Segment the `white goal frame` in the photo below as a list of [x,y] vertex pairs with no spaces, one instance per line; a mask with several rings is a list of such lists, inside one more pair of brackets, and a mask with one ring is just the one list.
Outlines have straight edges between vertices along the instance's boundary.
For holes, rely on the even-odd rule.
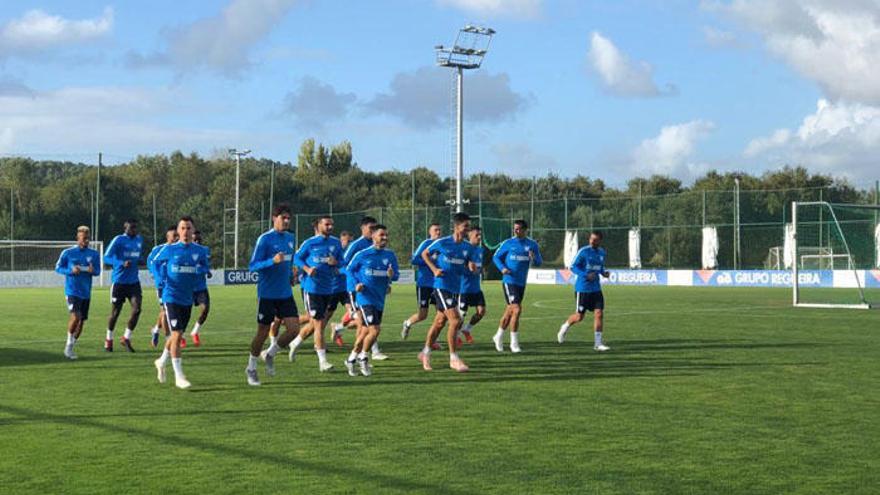
[[[794,239],[793,245],[792,282],[793,307],[824,308],[863,309],[876,309],[880,306],[873,306],[866,301],[864,290],[864,278],[860,277],[857,269],[853,266],[850,249],[847,241],[840,228],[839,222],[835,213],[832,203],[821,201],[811,202],[792,202],[792,220]],[[816,303],[805,303],[800,301],[799,270],[797,253],[798,249],[797,215],[799,206],[817,206],[827,208],[839,233],[846,252],[845,254],[830,256],[844,256],[848,258],[849,269],[853,272],[861,302],[856,304]],[[860,208],[880,210],[880,206],[874,205],[852,205]],[[827,258],[830,255],[819,255]]]
[[[44,248],[58,248],[65,249],[77,246],[76,240],[18,240],[0,239],[0,251],[6,250],[10,250],[10,257],[14,260],[14,253],[15,249],[25,249],[37,247]],[[99,261],[101,269],[101,273],[98,277],[98,286],[101,287],[105,285],[104,281],[105,277],[104,271],[104,246],[102,241],[90,241],[89,247],[95,250],[99,253]]]

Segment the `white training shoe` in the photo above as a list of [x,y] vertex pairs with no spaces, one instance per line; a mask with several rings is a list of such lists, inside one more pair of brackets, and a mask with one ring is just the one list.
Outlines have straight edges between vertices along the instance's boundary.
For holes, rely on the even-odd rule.
[[183,389],[187,389],[191,387],[191,383],[187,380],[185,376],[180,375],[175,377],[175,384],[177,388]]
[[379,353],[372,353],[371,358],[375,361],[381,361],[388,360],[389,356],[381,352],[377,352]]
[[503,334],[500,334],[500,335],[496,333],[496,334],[492,339],[495,345],[496,351],[498,352],[502,352],[504,351],[503,340]]
[[64,355],[67,359],[72,360],[76,360],[77,356],[74,352],[72,348],[68,347],[66,347],[64,351]]
[[159,359],[154,361],[154,365],[157,370],[157,378],[159,382],[163,384],[166,383],[166,373],[165,366],[161,363]]
[[[260,359],[264,361],[266,366],[266,371],[267,375],[271,377],[275,376],[275,371],[274,356],[270,355],[266,349],[260,353]],[[257,380],[257,385],[259,385],[259,380]]]
[[358,373],[356,369],[355,368],[355,361],[346,360],[345,363],[346,368],[349,376],[354,377],[356,377]]
[[512,353],[521,353],[522,351],[518,343],[513,343],[513,341],[510,345],[510,349]]
[[358,361],[360,372],[363,376],[367,377],[371,376],[372,372],[372,368],[370,364],[368,359],[359,359]]
[[611,348],[603,343],[601,343],[595,346],[594,347],[594,351],[599,352],[606,352],[611,350]]
[[259,380],[257,371],[255,368],[254,370],[246,369],[247,383],[251,386],[260,386],[261,384],[260,380]]
[[563,344],[565,342],[566,332],[567,334],[567,329],[560,327],[560,329],[558,333],[557,334],[557,340],[559,344]]
[[332,370],[334,366],[330,362],[326,361],[319,363],[319,368],[320,372],[326,372]]
[[408,320],[405,320],[402,325],[401,335],[401,339],[403,340],[407,340],[409,334],[412,327],[408,325]]
[[291,347],[288,355],[290,363],[291,362],[295,362],[296,358],[296,349],[295,349]]

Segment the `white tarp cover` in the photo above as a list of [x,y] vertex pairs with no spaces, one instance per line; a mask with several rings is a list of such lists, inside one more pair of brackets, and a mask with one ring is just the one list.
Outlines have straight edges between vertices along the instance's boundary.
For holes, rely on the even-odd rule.
[[875,228],[875,267],[880,269],[880,223]]
[[630,228],[628,235],[629,265],[630,269],[641,269],[642,265],[640,251],[640,228]]
[[565,235],[564,256],[564,263],[566,267],[570,267],[573,263],[579,249],[577,231],[566,231]]
[[784,238],[783,257],[784,269],[791,269],[795,258],[795,233],[793,225],[790,223],[786,223],[784,227]]
[[713,269],[717,268],[718,238],[717,229],[713,226],[707,226],[702,228],[702,269]]

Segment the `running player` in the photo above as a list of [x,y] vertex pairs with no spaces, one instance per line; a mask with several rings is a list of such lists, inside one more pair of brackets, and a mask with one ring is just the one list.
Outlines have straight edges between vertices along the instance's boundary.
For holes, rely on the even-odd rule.
[[558,344],[564,343],[567,332],[571,326],[582,321],[586,311],[594,312],[594,350],[598,352],[605,352],[611,349],[603,343],[604,296],[601,289],[600,276],[608,278],[609,274],[605,267],[606,251],[601,246],[603,233],[597,230],[591,232],[588,245],[580,249],[570,269],[577,277],[575,288],[576,310],[562,325],[557,335]]
[[[194,305],[201,307],[201,312],[191,332],[193,343],[196,347],[200,346],[200,331],[206,320],[210,309],[210,297],[207,286],[207,279],[212,277],[212,273],[208,272],[200,276],[193,295]],[[194,242],[203,247],[206,251],[210,262],[210,249],[203,245],[203,239],[200,231],[196,230],[194,236]]]
[[168,336],[171,332],[165,325],[165,313],[164,306],[162,302],[162,291],[164,287],[164,282],[155,269],[154,259],[164,246],[171,244],[177,241],[178,239],[176,226],[169,226],[166,232],[166,242],[153,247],[147,258],[147,267],[153,278],[157,293],[157,298],[159,306],[159,314],[156,324],[151,330],[151,347],[154,348],[158,347],[160,329],[164,330],[164,335]]
[[[311,331],[315,333],[314,346],[319,359],[319,371],[329,371],[333,366],[327,361],[324,337],[324,328],[327,321],[328,310],[337,291],[338,258],[344,253],[339,239],[331,235],[334,223],[330,216],[322,216],[316,220],[316,235],[304,242],[294,256],[294,263],[306,276],[303,281],[303,300],[310,319]],[[291,345],[291,356],[295,347]],[[301,331],[298,337],[302,337]]]
[[428,233],[429,237],[422,242],[413,253],[411,260],[411,264],[416,268],[416,291],[418,307],[418,311],[403,322],[401,333],[401,338],[406,340],[413,325],[419,323],[427,318],[429,305],[434,304],[433,293],[434,276],[431,270],[424,262],[421,257],[421,254],[428,246],[441,237],[442,232],[440,223],[434,223],[429,226]]
[[352,351],[345,364],[350,376],[356,376],[355,365],[356,359],[362,375],[369,376],[373,373],[366,351],[380,335],[386,295],[391,292],[391,282],[399,280],[399,268],[397,258],[393,251],[386,249],[388,244],[387,226],[375,224],[372,233],[373,246],[358,252],[348,264],[348,276],[354,278],[356,283],[355,288],[357,302],[363,325],[359,331]]
[[462,322],[458,307],[458,299],[462,283],[462,278],[473,249],[471,245],[465,241],[470,225],[470,217],[461,211],[453,216],[453,234],[436,240],[423,251],[421,256],[434,275],[434,296],[438,311],[427,336],[425,346],[418,356],[426,372],[432,370],[430,359],[431,347],[444,326],[448,322],[447,340],[450,354],[450,368],[460,372],[467,372],[468,368],[458,355],[456,341]]
[[519,325],[528,272],[531,264],[537,267],[543,263],[538,244],[532,239],[527,237],[528,223],[521,219],[515,221],[513,227],[514,237],[503,242],[493,257],[493,262],[503,275],[503,286],[505,297],[506,307],[493,341],[498,352],[503,352],[503,338],[505,330],[510,329],[510,348],[512,352],[517,353],[521,352],[518,337]]
[[481,280],[484,251],[482,245],[482,232],[480,227],[474,225],[469,232],[468,239],[472,247],[468,266],[463,275],[459,305],[463,319],[470,307],[475,307],[475,313],[469,322],[463,324],[462,331],[467,343],[473,343],[471,332],[472,328],[484,317],[486,310],[485,298],[481,286]]
[[[260,236],[257,240],[249,266],[249,270],[260,273],[257,288],[258,299],[257,332],[251,343],[250,353],[246,373],[248,385],[260,386],[257,370],[257,364],[260,357],[265,361],[267,374],[272,377],[275,373],[274,358],[277,352],[290,344],[299,332],[298,310],[293,296],[291,279],[294,275],[292,268],[292,260],[296,244],[294,235],[289,232],[291,212],[289,207],[285,202],[274,207],[272,215],[273,228]],[[268,336],[271,323],[277,317],[283,321],[286,330],[267,350],[262,351],[263,344]]]
[[[343,333],[347,325],[356,326],[350,316],[351,310],[349,306],[345,269],[339,269],[337,275],[335,288],[336,292],[331,304],[329,313],[333,314],[338,306],[344,306],[345,310],[340,322],[334,325],[334,340],[337,346],[342,347],[344,344]],[[344,252],[353,238],[352,232],[347,231],[342,231],[339,236],[339,239]]]
[[[361,237],[351,242],[345,251],[344,260],[345,267],[356,253],[371,246],[373,241],[371,239],[372,227],[378,223],[374,217],[366,216],[361,219],[360,225],[361,231]],[[349,304],[358,325],[358,332],[362,331],[361,327],[363,323],[360,319],[360,315],[358,309],[355,288],[356,284],[351,277],[347,277],[346,284],[346,288],[349,294]],[[371,352],[373,361],[379,361],[388,359],[388,356],[380,351],[378,341],[375,341],[372,345]]]
[[138,224],[136,219],[127,219],[124,224],[124,233],[116,236],[105,250],[104,262],[112,267],[112,277],[111,296],[112,308],[108,323],[105,345],[105,351],[113,352],[113,333],[123,305],[127,299],[131,306],[131,313],[123,336],[120,340],[120,344],[129,352],[134,352],[130,339],[133,331],[137,325],[141,310],[142,298],[142,291],[139,279],[138,266],[141,256],[143,241],[142,237],[137,233]]
[[74,351],[74,345],[82,333],[84,323],[88,318],[92,284],[92,278],[100,275],[100,255],[96,250],[89,248],[90,228],[85,226],[79,226],[77,230],[76,238],[77,246],[62,250],[54,271],[65,276],[65,293],[67,305],[70,315],[67,330],[67,338],[64,355],[67,359],[76,360],[77,356]]
[[183,373],[180,349],[180,338],[185,331],[191,316],[194,289],[201,275],[207,273],[210,269],[207,250],[203,247],[193,243],[194,225],[191,216],[182,216],[177,225],[179,241],[166,246],[156,255],[154,262],[157,271],[163,279],[164,286],[162,296],[168,327],[172,333],[166,341],[162,354],[154,363],[157,370],[157,378],[160,383],[165,383],[166,379],[165,367],[170,356],[175,377],[175,385],[183,390],[192,386]]

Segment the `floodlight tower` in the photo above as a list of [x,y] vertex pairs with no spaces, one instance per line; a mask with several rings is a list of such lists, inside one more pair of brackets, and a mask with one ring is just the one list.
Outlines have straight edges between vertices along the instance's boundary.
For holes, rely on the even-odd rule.
[[457,127],[456,152],[456,193],[454,201],[455,212],[462,212],[464,206],[463,187],[463,71],[467,69],[476,69],[480,67],[489,47],[492,37],[496,31],[490,28],[468,24],[461,28],[452,47],[446,47],[442,45],[435,46],[437,66],[452,68],[456,70],[456,89],[457,99],[456,122]]
[[228,150],[229,155],[234,155],[236,160],[236,172],[235,179],[236,183],[235,192],[235,207],[234,230],[234,269],[238,270],[239,228],[239,208],[240,186],[240,163],[241,157],[248,155],[251,151],[249,150],[239,150],[232,148]]

